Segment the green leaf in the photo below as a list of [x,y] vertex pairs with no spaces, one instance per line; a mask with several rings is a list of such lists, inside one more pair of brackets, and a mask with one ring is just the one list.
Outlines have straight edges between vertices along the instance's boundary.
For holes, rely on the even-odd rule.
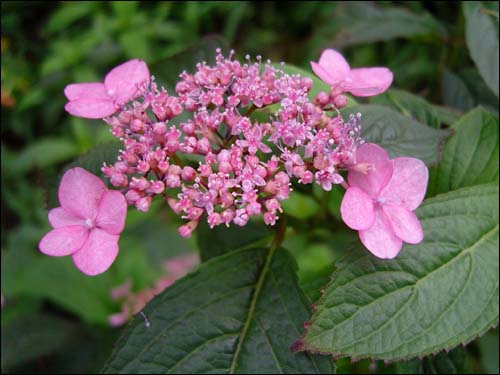
[[460,70],[460,77],[463,82],[464,83],[474,99],[475,106],[481,106],[498,116],[499,114],[499,102],[498,98],[488,87],[482,78],[478,70],[474,67],[470,67]]
[[482,367],[486,374],[499,374],[499,339],[498,328],[495,330],[493,330],[487,333],[483,336],[477,341],[479,348]]
[[490,89],[499,97],[499,48],[498,29],[490,15],[486,14],[483,10],[487,9],[481,1],[467,1],[462,3],[464,13],[466,22],[466,42],[471,56],[483,79]]
[[22,295],[27,295],[47,298],[90,322],[105,324],[108,315],[113,313],[112,303],[109,297],[110,275],[106,274],[93,278],[84,275],[75,269],[70,258],[56,258],[43,255],[36,250],[37,244],[44,234],[39,228],[23,227],[18,232],[11,234],[6,252],[2,254],[1,277],[2,291],[6,297],[10,297]]
[[197,230],[197,241],[200,252],[201,259],[203,262],[215,257],[234,250],[249,247],[255,247],[259,245],[264,245],[270,241],[271,232],[270,227],[264,224],[262,220],[256,221],[250,220],[245,227],[240,227],[233,224],[228,227],[224,225],[220,225],[213,228],[210,228],[205,220],[202,220]]
[[33,168],[44,168],[69,160],[78,154],[78,149],[74,143],[63,138],[46,138],[31,144],[25,148],[15,160],[11,168],[21,173],[29,172]]
[[462,113],[462,112],[458,111],[454,109],[443,106],[433,104],[432,106],[438,118],[440,118],[441,122],[445,124],[450,125],[457,121],[460,117]]
[[406,156],[418,158],[428,164],[433,164],[437,163],[439,156],[439,148],[443,140],[447,136],[448,132],[443,130],[434,129],[408,117],[387,107],[375,105],[359,105],[341,111],[345,118],[349,114],[358,112],[362,114],[361,124],[362,128],[362,137],[367,142],[377,143],[388,151],[391,157]]
[[91,2],[68,2],[66,3],[62,3],[61,6],[57,7],[55,11],[50,18],[45,28],[45,32],[49,35],[60,31],[69,28],[71,24],[82,18],[87,16],[90,13],[96,10],[100,5],[99,3]]
[[295,274],[296,265],[286,250],[247,249],[229,253],[202,264],[198,271],[185,277],[154,299],[143,311],[151,323],[148,329],[142,317],[137,317],[117,343],[110,359],[104,369],[105,373],[275,373],[332,373],[331,364],[328,359],[304,353],[294,354],[287,348],[298,335],[302,323],[309,313],[308,304],[298,286]]
[[310,196],[300,193],[297,191],[293,191],[290,195],[288,199],[284,200],[282,203],[283,208],[286,214],[287,214],[298,219],[304,220],[312,217],[318,213],[319,209],[319,205],[315,199]]
[[68,321],[46,315],[35,314],[19,318],[2,327],[1,334],[1,364],[2,370],[11,368],[24,362],[36,359],[41,356],[50,354],[62,349],[76,328]]
[[9,324],[13,321],[23,316],[29,315],[38,312],[41,308],[42,302],[41,298],[29,296],[23,296],[23,298],[15,299],[14,301],[2,299],[1,322],[1,327],[5,326]]
[[63,169],[66,170],[75,167],[81,167],[94,174],[98,175],[102,174],[101,170],[103,163],[113,164],[119,155],[120,148],[123,147],[122,143],[118,141],[115,141],[97,145],[84,154],[78,157]]
[[441,163],[431,171],[431,176],[429,187],[430,194],[436,194],[466,186],[470,186],[498,181],[499,173],[499,118],[482,108],[477,108],[461,118],[452,128],[456,133],[446,143],[443,149]]
[[396,259],[385,261],[374,257],[360,245],[344,259],[336,264],[337,269],[318,303],[309,326],[304,335],[296,344],[296,348],[359,358],[368,357],[374,359],[395,360],[427,355],[468,342],[480,335],[498,322],[499,284],[499,262],[498,185],[481,185],[472,187],[467,187],[426,200],[416,212],[421,222],[425,235],[424,241],[420,245],[405,246]]
[[441,123],[452,124],[446,121],[449,120],[450,116],[442,113],[447,110],[443,107],[441,111],[437,110],[435,106],[430,103],[423,98],[405,91],[396,89],[389,89],[387,92],[381,95],[374,96],[371,101],[373,104],[386,105],[422,123],[430,126],[434,128],[440,128]]
[[[51,257],[41,254],[36,247],[42,237],[49,229],[24,225],[10,234],[5,251],[2,252],[1,273],[2,292],[7,299],[28,296],[49,300],[85,321],[94,324],[107,325],[108,316],[118,311],[119,307],[117,303],[111,300],[110,293],[111,289],[129,279],[133,280],[133,285],[137,287],[139,279],[134,272],[139,273],[138,268],[143,271],[149,269],[149,273],[140,275],[144,278],[150,277],[151,270],[144,266],[146,254],[142,251],[124,247],[124,238],[120,238],[119,244],[122,251],[113,265],[106,273],[93,277],[85,275],[76,269],[70,257]],[[132,262],[135,267],[131,270],[129,266]],[[127,229],[121,235],[126,235]]]
[[368,2],[343,2],[337,7],[332,24],[329,28],[336,32],[329,35],[336,35],[332,44],[338,48],[357,44],[391,40],[397,38],[410,38],[420,36],[446,36],[446,31],[429,13],[423,12],[419,14],[414,13],[403,7],[380,7]]
[[460,110],[468,111],[474,107],[474,98],[465,84],[460,77],[450,71],[445,69],[443,73],[441,87],[442,85],[442,95],[444,104],[447,106],[462,109]]
[[448,353],[441,352],[434,356],[429,356],[422,359],[416,358],[408,361],[396,363],[396,369],[398,374],[462,374],[466,373],[464,368],[466,353],[464,349],[459,347]]

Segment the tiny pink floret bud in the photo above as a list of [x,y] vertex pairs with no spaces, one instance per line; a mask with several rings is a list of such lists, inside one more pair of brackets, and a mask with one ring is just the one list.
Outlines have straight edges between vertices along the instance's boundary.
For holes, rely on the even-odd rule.
[[141,198],[135,202],[135,205],[138,211],[146,212],[149,210],[151,203],[152,199],[150,196],[146,196]]
[[192,234],[192,233],[196,228],[198,225],[199,221],[191,221],[186,224],[180,227],[179,227],[178,231],[181,236],[185,238],[190,238]]
[[348,100],[346,96],[344,95],[339,95],[337,96],[336,96],[333,102],[336,108],[337,107],[339,109],[344,107],[348,104]]
[[193,181],[196,175],[196,173],[195,169],[189,166],[187,166],[182,169],[182,171],[181,176],[184,181]]

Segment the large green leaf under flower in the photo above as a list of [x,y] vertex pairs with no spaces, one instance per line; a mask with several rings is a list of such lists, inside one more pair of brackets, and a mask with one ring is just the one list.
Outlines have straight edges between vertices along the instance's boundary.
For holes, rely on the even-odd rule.
[[203,264],[197,272],[189,275],[155,298],[144,311],[151,324],[148,328],[140,316],[125,330],[104,370],[109,373],[332,373],[330,360],[306,353],[291,353],[287,347],[298,337],[302,323],[309,315],[308,302],[298,287],[295,273],[296,267],[294,260],[285,250],[253,249],[232,252],[213,259]]
[[388,261],[379,260],[360,247],[356,249],[347,257],[337,264],[337,269],[318,303],[309,328],[296,347],[316,352],[326,352],[341,356],[366,357],[389,360],[394,360],[425,355],[472,340],[498,322],[499,240],[498,211],[498,185],[486,185],[464,188],[429,199],[417,210],[425,235],[424,241],[418,245],[405,247],[396,259]]

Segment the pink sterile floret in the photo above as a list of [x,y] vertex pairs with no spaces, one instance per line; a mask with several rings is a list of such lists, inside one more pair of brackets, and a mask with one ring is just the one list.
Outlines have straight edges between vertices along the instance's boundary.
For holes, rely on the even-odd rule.
[[[353,95],[363,97],[376,95],[385,92],[391,84],[393,79],[393,74],[388,68],[384,67],[359,68],[351,69],[348,63],[340,53],[332,49],[327,49],[322,52],[319,62],[310,62],[314,73],[322,80],[333,87],[330,96],[333,100],[334,104],[338,102],[336,106],[341,107],[344,102],[343,92],[349,92]],[[327,100],[325,96],[323,101]]]
[[58,192],[59,202],[61,206],[50,210],[48,217],[53,229],[43,237],[39,244],[39,248],[42,253],[52,256],[61,256],[72,255],[74,263],[79,270],[88,275],[96,275],[108,270],[118,254],[118,243],[119,235],[124,227],[127,208],[126,200],[120,192],[108,190],[103,182],[97,177],[81,168],[71,168],[63,175]]
[[64,93],[69,101],[65,106],[66,111],[75,116],[87,118],[98,119],[112,115],[126,103],[142,94],[143,89],[149,82],[150,76],[148,68],[143,60],[133,59],[118,66],[113,69],[107,74],[103,83],[99,82],[71,84],[65,87]]
[[376,144],[368,143],[357,149],[357,165],[348,172],[349,187],[344,196],[341,206],[341,214],[344,222],[351,228],[359,231],[360,239],[367,249],[380,258],[393,258],[399,253],[403,242],[417,244],[423,240],[423,232],[418,218],[412,211],[418,207],[424,198],[428,181],[428,170],[424,163],[418,159],[407,157],[400,157],[390,160],[386,151]]

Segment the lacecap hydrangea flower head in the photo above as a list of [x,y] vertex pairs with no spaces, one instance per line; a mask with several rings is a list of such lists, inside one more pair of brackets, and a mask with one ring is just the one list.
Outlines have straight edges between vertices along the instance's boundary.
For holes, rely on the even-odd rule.
[[[261,216],[267,225],[274,225],[283,211],[281,202],[289,197],[292,181],[301,184],[317,184],[327,191],[334,185],[341,185],[348,189],[342,207],[342,217],[349,227],[360,231],[361,240],[377,257],[388,258],[397,255],[402,241],[416,243],[422,238],[417,219],[412,212],[421,201],[427,183],[425,166],[404,158],[391,161],[379,146],[364,143],[361,137],[361,114],[352,114],[345,121],[337,110],[347,104],[346,92],[360,96],[371,96],[385,91],[392,83],[392,73],[386,68],[352,68],[336,50],[325,50],[318,63],[311,62],[315,74],[331,86],[330,93],[321,92],[313,99],[308,98],[314,81],[310,78],[287,74],[283,69],[257,57],[253,63],[248,56],[243,63],[233,59],[234,51],[225,57],[218,50],[215,65],[199,62],[194,73],[182,72],[173,93],[158,85],[142,60],[131,60],[111,70],[102,83],[69,84],[64,91],[69,101],[65,108],[72,115],[89,118],[103,118],[112,132],[124,145],[115,163],[103,165],[102,172],[114,189],[114,204],[109,205],[106,198],[110,193],[99,179],[78,168],[67,171],[62,180],[59,197],[62,209],[78,215],[79,225],[64,221],[64,229],[49,216],[54,229],[40,242],[40,250],[49,255],[59,256],[72,254],[78,268],[86,274],[102,273],[111,265],[118,251],[117,241],[125,217],[124,202],[140,211],[147,211],[155,197],[165,200],[173,211],[186,221],[179,229],[180,236],[189,237],[203,219],[212,228],[219,225],[245,226],[252,216]],[[416,167],[421,178],[414,190],[402,188],[402,177],[414,173]],[[81,176],[92,183],[76,187],[78,194],[66,188],[68,178]],[[265,121],[259,121],[251,114],[266,107],[268,116]],[[116,236],[107,242],[91,241],[98,233]],[[82,194],[87,185],[98,192],[73,199],[75,195]],[[358,207],[362,207],[368,219],[356,216]],[[348,171],[348,182],[342,176],[342,170]],[[413,192],[417,192],[420,198],[410,199]],[[102,225],[104,216],[111,228]],[[377,146],[378,153],[367,152]],[[93,212],[86,212],[89,205],[93,207]]]

